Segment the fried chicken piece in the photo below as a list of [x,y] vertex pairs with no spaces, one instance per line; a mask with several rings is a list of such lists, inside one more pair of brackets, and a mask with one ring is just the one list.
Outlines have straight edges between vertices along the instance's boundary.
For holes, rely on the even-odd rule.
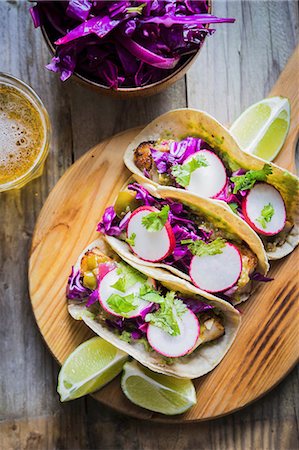
[[135,149],[134,154],[134,162],[139,169],[143,172],[145,168],[145,170],[150,171],[152,167],[153,161],[153,160],[150,149],[151,147],[152,149],[155,143],[154,141],[146,141],[148,142],[143,142]]

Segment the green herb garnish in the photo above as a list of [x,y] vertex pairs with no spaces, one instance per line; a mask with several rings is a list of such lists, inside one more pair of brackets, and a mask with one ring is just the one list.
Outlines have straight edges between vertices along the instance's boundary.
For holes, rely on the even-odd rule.
[[180,243],[184,245],[187,244],[189,249],[193,255],[199,256],[205,256],[210,255],[221,254],[226,242],[224,239],[220,238],[216,238],[215,240],[209,243],[205,243],[204,241],[200,240],[193,241],[192,239],[182,240]]
[[187,308],[185,304],[180,300],[175,298],[175,292],[170,290],[165,297],[160,296],[159,301],[160,307],[158,311],[146,315],[145,321],[150,323],[160,328],[168,333],[173,336],[180,335],[180,329],[178,323],[178,318],[183,315]]
[[142,218],[142,225],[150,232],[154,232],[161,231],[166,223],[168,219],[169,213],[169,209],[170,209],[168,205],[166,205],[160,210],[162,211],[152,212]]
[[108,306],[115,312],[122,315],[123,316],[125,316],[132,311],[134,311],[138,305],[138,302],[135,296],[135,294],[129,294],[125,296],[122,296],[118,294],[111,294],[107,301]]
[[258,180],[259,181],[266,181],[268,175],[272,174],[272,168],[269,164],[265,164],[262,170],[251,170],[242,175],[231,177],[230,179],[234,184],[234,188],[233,192],[235,195],[238,191],[243,190],[247,190],[252,189],[252,188]]
[[180,165],[174,165],[171,170],[171,172],[175,179],[177,183],[184,187],[188,186],[190,182],[190,178],[192,173],[197,169],[201,167],[207,167],[208,163],[206,159],[203,155],[197,155],[193,158],[187,163]]
[[120,335],[120,337],[119,335],[120,339],[128,343],[132,342],[131,341],[131,333],[127,331],[123,331]]
[[140,15],[142,14],[143,10],[144,6],[145,8],[146,3],[142,3],[141,5],[133,7],[127,7],[126,10],[127,13],[136,13]]
[[260,217],[256,219],[261,225],[263,229],[266,229],[267,225],[271,220],[274,214],[274,209],[271,203],[270,203],[266,205],[262,209]]
[[230,203],[228,203],[228,205],[232,211],[236,214],[238,213],[238,204],[234,202]]
[[125,293],[130,287],[134,286],[137,282],[143,283],[148,278],[143,274],[139,272],[139,271],[124,263],[120,262],[119,264],[118,262],[117,272],[120,276],[120,277],[111,287],[121,292]]
[[126,239],[126,242],[132,247],[136,246],[135,245],[136,233],[132,233],[131,236]]

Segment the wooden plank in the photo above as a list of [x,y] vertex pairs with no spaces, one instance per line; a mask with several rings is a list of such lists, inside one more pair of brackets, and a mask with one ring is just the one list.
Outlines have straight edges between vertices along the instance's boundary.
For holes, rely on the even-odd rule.
[[[197,450],[247,450],[251,449],[258,450],[296,450],[299,444],[297,436],[298,428],[294,411],[294,405],[290,398],[298,396],[298,375],[294,370],[291,375],[277,388],[260,401],[241,411],[221,419],[203,423],[178,425],[150,423],[146,421],[140,421],[114,413],[109,409],[100,405],[97,401],[90,399],[85,410],[80,410],[74,407],[78,401],[64,405],[64,411],[59,414],[7,421],[0,423],[0,447],[6,450],[15,449],[43,450],[66,449],[91,449],[112,450],[121,449],[125,450],[138,449],[150,450],[154,448],[158,450],[180,449]],[[83,420],[84,427],[80,426]]]
[[0,418],[21,417],[34,414],[51,413],[60,408],[55,398],[55,380],[57,370],[49,353],[40,337],[32,314],[27,291],[27,259],[34,225],[41,207],[49,191],[72,161],[72,140],[71,131],[68,125],[71,119],[67,96],[58,80],[42,69],[48,58],[46,47],[33,29],[28,16],[28,5],[24,2],[0,2],[1,44],[1,70],[9,72],[21,78],[32,86],[42,98],[49,112],[54,132],[50,152],[42,178],[35,180],[20,191],[13,191],[1,194],[0,203],[0,215],[1,267],[1,308],[0,329],[2,345],[0,347],[1,373],[1,383]]

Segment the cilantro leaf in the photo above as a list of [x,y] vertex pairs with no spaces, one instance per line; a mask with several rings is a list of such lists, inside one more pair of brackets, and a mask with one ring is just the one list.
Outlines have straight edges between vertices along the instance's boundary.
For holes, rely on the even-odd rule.
[[136,246],[135,245],[136,233],[132,233],[130,237],[128,237],[125,241],[132,247]]
[[272,204],[270,203],[266,205],[265,205],[262,210],[259,218],[257,218],[257,220],[261,225],[263,229],[266,229],[267,225],[271,220],[275,212]]
[[161,231],[166,223],[168,219],[169,213],[169,209],[170,211],[169,205],[165,205],[161,210],[162,211],[152,212],[142,218],[142,225],[150,232],[154,232]]
[[120,335],[119,338],[124,341],[128,343],[131,343],[131,333],[127,331],[123,331]]
[[265,164],[262,170],[251,170],[242,175],[231,177],[230,180],[234,183],[234,187],[233,194],[236,194],[238,191],[243,190],[247,190],[252,189],[252,188],[256,182],[257,181],[266,181],[268,175],[272,174],[272,168],[269,164]]
[[228,205],[232,211],[236,214],[238,213],[238,204],[234,202],[230,203],[228,203]]
[[184,187],[188,186],[190,182],[190,177],[193,172],[197,169],[201,167],[207,167],[208,165],[206,158],[202,155],[197,155],[193,158],[187,163],[180,165],[174,165],[171,170],[171,172],[175,179],[177,183]]
[[182,239],[181,244],[187,244],[189,249],[193,255],[199,256],[205,256],[210,255],[221,254],[226,242],[224,239],[220,238],[216,238],[215,240],[209,243],[205,243],[204,241],[200,240],[193,241],[192,239],[183,240]]
[[145,8],[146,3],[143,3],[138,6],[132,7],[128,7],[127,6],[126,11],[128,14],[132,13],[136,13],[140,15],[142,14],[143,10],[144,6]]
[[172,336],[180,335],[180,330],[178,322],[178,318],[186,311],[186,305],[180,300],[175,298],[175,292],[173,291],[168,292],[164,298],[160,295],[160,307],[157,312],[146,314],[145,321],[150,323],[162,329]]
[[186,312],[186,306],[182,301],[178,299],[174,299],[174,307],[178,316],[180,317],[181,316]]
[[143,295],[142,294],[142,299],[147,301],[155,303],[160,304],[164,302],[164,298],[156,291],[153,290],[149,292]]
[[125,277],[121,277],[112,285],[110,286],[113,288],[121,292],[125,293],[127,289],[127,282]]
[[134,310],[135,310],[138,305],[138,302],[134,294],[130,294],[125,296],[122,296],[118,294],[111,294],[107,301],[108,306],[115,312],[124,316],[128,313]]
[[139,272],[139,271],[124,263],[120,262],[119,264],[118,262],[117,272],[120,276],[120,277],[111,287],[121,292],[125,293],[130,287],[134,286],[137,282],[143,283],[148,278],[143,274]]
[[147,283],[145,283],[140,287],[139,296],[141,298],[149,302],[160,303],[164,301],[164,297],[160,295],[160,293],[156,290],[152,286]]

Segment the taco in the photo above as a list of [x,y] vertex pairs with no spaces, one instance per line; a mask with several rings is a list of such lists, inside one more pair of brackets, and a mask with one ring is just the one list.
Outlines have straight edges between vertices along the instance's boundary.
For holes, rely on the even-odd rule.
[[172,186],[200,196],[224,202],[260,236],[270,259],[279,259],[292,252],[298,243],[298,177],[272,163],[267,163],[258,157],[242,151],[228,130],[211,116],[204,112],[190,109],[181,109],[169,112],[157,118],[141,131],[128,147],[124,157],[124,162],[137,181],[155,185]]
[[269,268],[266,255],[261,241],[256,233],[236,215],[234,215],[222,204],[171,187],[165,188],[156,188],[135,183],[129,183],[119,193],[114,205],[107,208],[98,227],[98,231],[104,234],[109,245],[123,258],[137,264],[163,268],[179,277],[191,282],[198,288],[236,304],[247,299],[259,280],[268,281],[265,276]]
[[234,341],[240,322],[240,313],[229,304],[209,294],[202,295],[194,286],[160,269],[133,264],[121,258],[111,250],[102,237],[92,243],[82,252],[73,268],[68,281],[67,294],[69,312],[76,320],[82,320],[98,335],[130,355],[142,364],[154,371],[182,378],[197,378],[211,371],[222,359]]

